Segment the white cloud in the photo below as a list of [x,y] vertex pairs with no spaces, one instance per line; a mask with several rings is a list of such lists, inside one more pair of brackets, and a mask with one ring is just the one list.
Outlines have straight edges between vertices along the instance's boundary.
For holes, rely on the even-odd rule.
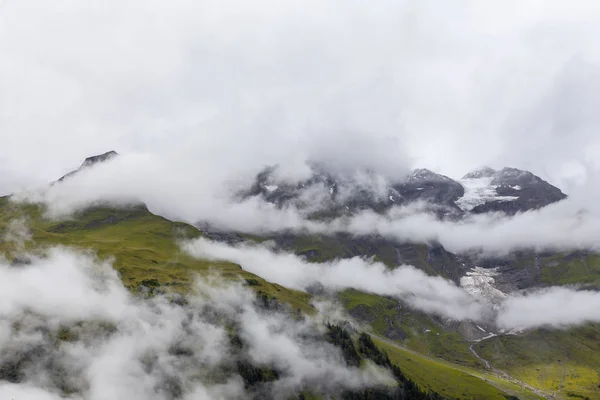
[[508,298],[504,303],[498,316],[498,323],[501,327],[526,329],[546,326],[563,328],[588,322],[600,322],[600,292],[594,291],[577,291],[572,289],[560,287],[553,287],[532,293]]
[[[99,263],[89,255],[57,248],[41,258],[30,255],[32,264],[11,266],[4,263],[0,264],[0,372],[5,383],[0,384],[0,395],[28,399],[38,398],[51,400],[62,398],[65,392],[74,392],[69,398],[100,400],[118,398],[168,399],[179,396],[185,399],[209,398],[222,399],[248,398],[242,379],[236,374],[234,353],[228,339],[228,329],[232,323],[238,326],[240,335],[247,344],[248,357],[266,365],[274,365],[280,371],[280,378],[269,390],[290,394],[308,385],[327,389],[354,388],[380,384],[389,378],[380,372],[346,367],[339,352],[319,335],[312,320],[297,321],[284,313],[262,311],[254,306],[255,295],[239,283],[223,281],[213,276],[197,283],[197,295],[188,297],[188,306],[179,306],[161,296],[145,299],[132,296],[122,285],[115,271],[107,264]],[[57,337],[64,328],[71,340],[59,341]],[[216,381],[214,372],[235,371]],[[273,340],[282,344],[282,348],[272,348]]]
[[381,295],[398,297],[419,310],[457,320],[469,319],[488,323],[506,329],[528,329],[546,326],[563,328],[590,322],[600,322],[600,312],[597,307],[600,301],[600,293],[593,291],[579,291],[571,288],[551,287],[526,294],[512,293],[493,304],[482,298],[470,295],[450,281],[439,277],[428,276],[421,271],[405,265],[390,270],[381,264],[358,258],[337,260],[327,263],[309,263],[294,254],[274,251],[268,247],[243,245],[233,246],[201,239],[182,244],[183,248],[196,257],[218,260],[229,260],[240,264],[244,269],[285,286],[302,290],[314,283],[321,283],[326,289],[337,290],[352,288]]
[[177,154],[192,160],[210,160],[211,170],[249,168],[291,160],[301,169],[306,158],[318,158],[340,168],[359,164],[391,175],[411,164],[420,164],[456,176],[482,164],[528,167],[546,178],[571,180],[563,174],[565,166],[582,159],[587,170],[598,169],[585,150],[597,145],[597,69],[600,53],[593,39],[598,33],[600,11],[596,1],[582,0],[569,3],[528,0],[516,7],[504,1],[452,3],[434,0],[419,3],[380,1],[367,7],[361,3],[336,0],[280,3],[270,0],[247,2],[236,0],[106,1],[99,5],[67,0],[46,8],[42,0],[5,1],[0,14],[0,133],[5,152],[0,160],[0,192],[7,192],[54,179],[78,164],[82,157],[113,149],[125,153]]
[[240,264],[244,269],[284,286],[303,290],[313,283],[320,283],[326,287],[335,290],[353,288],[382,295],[394,296],[402,299],[420,310],[456,319],[482,319],[484,314],[485,305],[446,279],[428,276],[423,272],[411,266],[402,266],[390,271],[385,265],[357,257],[350,259],[341,259],[326,263],[310,263],[293,254],[275,251],[261,246],[233,246],[201,239],[183,244],[183,248],[194,256],[207,259],[232,261]]

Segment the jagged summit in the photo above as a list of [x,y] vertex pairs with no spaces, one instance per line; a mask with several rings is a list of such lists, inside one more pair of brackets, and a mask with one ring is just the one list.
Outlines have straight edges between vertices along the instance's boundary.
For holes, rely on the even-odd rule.
[[277,167],[269,167],[258,174],[252,187],[241,194],[243,198],[259,196],[264,200],[278,207],[291,206],[337,214],[369,209],[378,212],[384,212],[393,206],[406,205],[417,201],[428,203],[436,207],[438,215],[445,217],[459,218],[465,213],[484,213],[490,211],[500,211],[510,215],[520,212],[540,208],[565,198],[565,194],[558,189],[531,172],[508,167],[497,171],[487,166],[471,172],[458,181],[425,168],[415,169],[409,174],[390,181],[370,171],[359,171],[353,176],[344,176],[332,173],[315,165],[309,178],[299,182],[287,182],[278,177]]
[[497,171],[487,166],[485,166],[477,170],[471,172],[465,175],[461,178],[462,180],[469,179],[473,179],[488,178],[493,176]]
[[86,158],[79,168],[66,174],[56,182],[61,182],[66,179],[74,175],[84,169],[96,164],[100,163],[105,162],[119,155],[116,151],[112,150],[105,153],[93,156]]
[[419,168],[421,169],[416,169],[411,172],[406,179],[406,183],[411,182],[449,182],[454,180],[444,175],[439,174],[425,168]]
[[112,150],[102,154],[89,157],[85,159],[81,167],[85,167],[98,163],[106,161],[113,158],[119,154],[116,151]]
[[242,193],[243,198],[259,196],[264,200],[279,207],[293,205],[299,208],[326,211],[337,215],[365,209],[370,209],[377,212],[383,212],[395,205],[400,205],[418,201],[422,201],[456,211],[461,212],[454,202],[464,194],[464,190],[459,183],[446,176],[424,169],[413,170],[408,176],[404,175],[390,181],[371,171],[357,171],[348,175],[334,174],[316,166],[312,166],[313,174],[306,180],[294,183],[286,182],[277,178],[277,167],[268,167],[258,174],[251,188]]

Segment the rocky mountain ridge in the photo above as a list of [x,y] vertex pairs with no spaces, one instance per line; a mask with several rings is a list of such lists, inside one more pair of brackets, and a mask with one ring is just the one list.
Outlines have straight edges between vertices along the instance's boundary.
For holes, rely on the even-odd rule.
[[292,206],[310,211],[325,210],[331,214],[336,215],[368,209],[381,213],[395,206],[406,205],[417,202],[423,202],[433,207],[438,216],[459,218],[467,214],[477,214],[489,212],[502,212],[509,215],[541,208],[561,200],[567,197],[560,189],[545,181],[531,172],[507,167],[497,171],[487,167],[468,173],[459,181],[426,169],[416,169],[409,174],[393,181],[387,180],[372,172],[366,171],[344,176],[332,174],[322,169],[315,168],[311,177],[300,182],[292,183],[277,177],[277,167],[269,167],[257,175],[251,187],[242,193],[242,198],[258,197],[279,207]]
[[61,182],[68,178],[72,177],[79,172],[94,165],[110,160],[119,155],[116,151],[113,150],[97,155],[86,158],[79,168],[68,173],[63,176],[56,181]]

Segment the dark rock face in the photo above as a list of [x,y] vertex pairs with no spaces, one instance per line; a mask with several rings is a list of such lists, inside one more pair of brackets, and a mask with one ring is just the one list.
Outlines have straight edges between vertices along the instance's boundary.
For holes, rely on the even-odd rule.
[[[367,209],[372,209],[379,212],[383,211],[393,204],[394,199],[399,199],[398,193],[390,187],[380,188],[379,193],[368,185],[363,186],[354,182],[351,177],[335,176],[318,167],[314,167],[312,177],[294,184],[280,180],[276,177],[277,167],[270,167],[258,174],[252,187],[247,191],[241,194],[242,198],[260,196],[266,201],[280,207],[293,205],[301,209],[306,208],[319,208],[333,214],[342,214],[346,212]],[[378,178],[371,174],[374,181]]]
[[266,201],[280,207],[291,205],[301,208],[320,206],[320,210],[329,215],[341,215],[367,209],[381,214],[395,205],[405,205],[418,201],[426,202],[456,212],[461,211],[454,202],[464,194],[464,189],[461,184],[447,177],[425,169],[416,170],[407,177],[402,177],[394,183],[384,181],[375,174],[363,171],[359,180],[352,176],[336,176],[316,167],[313,174],[309,179],[293,184],[278,180],[276,176],[276,167],[270,167],[258,174],[252,187],[247,191],[241,194],[242,198],[259,196]]
[[119,155],[114,151],[110,151],[99,155],[97,155],[86,158],[80,167],[76,170],[69,172],[62,177],[56,182],[60,182],[68,178],[73,176],[82,170],[96,164],[104,162],[109,160]]
[[475,207],[472,211],[474,213],[499,212],[498,211],[511,215],[521,212],[538,209],[559,201],[568,197],[559,189],[530,172],[512,168],[505,168],[492,175],[491,185],[496,186],[496,193],[500,196],[512,196],[518,198],[510,201],[491,201]]
[[462,179],[471,179],[488,178],[493,176],[496,172],[495,170],[487,166],[477,170],[469,173],[465,175]]
[[417,201],[423,201],[435,204],[449,207],[453,209],[458,209],[455,203],[460,197],[464,196],[465,191],[463,186],[459,183],[446,176],[438,174],[426,169],[419,169],[412,172],[404,182],[393,186],[393,188],[402,196],[402,202],[406,204]]
[[472,208],[462,208],[457,205],[457,201],[465,196],[465,187],[459,182],[426,169],[417,169],[407,176],[391,182],[383,180],[375,174],[363,171],[360,180],[352,176],[343,177],[332,174],[319,167],[314,167],[312,177],[294,184],[277,179],[277,167],[270,167],[259,174],[251,188],[242,194],[242,198],[257,196],[278,207],[294,206],[302,210],[310,209],[312,213],[319,217],[350,214],[363,210],[370,210],[382,214],[394,206],[408,205],[415,202],[423,202],[431,206],[430,211],[443,219],[460,219],[467,213],[503,212],[509,215],[541,208],[566,198],[565,194],[559,189],[530,172],[512,168],[505,168],[499,171],[486,167],[465,175],[462,180],[480,180],[486,188],[481,203]]
[[116,156],[118,156],[118,153],[114,151],[110,151],[99,155],[93,156],[86,158],[81,167],[89,166],[98,163],[104,162]]

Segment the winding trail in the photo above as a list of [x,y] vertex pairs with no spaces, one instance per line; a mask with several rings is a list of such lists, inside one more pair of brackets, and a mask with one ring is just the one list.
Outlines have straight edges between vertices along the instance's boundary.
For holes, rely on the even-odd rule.
[[[492,371],[494,375],[495,375],[499,378],[517,385],[524,389],[529,391],[542,398],[548,400],[555,400],[556,398],[554,395],[544,392],[539,389],[517,379],[503,371],[493,367],[489,361],[479,355],[474,349],[474,345],[480,342],[496,336],[490,336],[472,344],[469,348],[472,354],[478,359],[484,363],[488,370]],[[380,340],[403,351],[411,353],[422,357],[431,358],[431,357],[410,349],[382,336],[372,333],[368,333],[372,336]]]
[[542,391],[541,390],[526,383],[515,378],[507,373],[492,366],[490,362],[486,359],[481,356],[475,351],[474,347],[476,344],[496,336],[492,336],[480,340],[470,345],[469,348],[471,352],[474,356],[485,364],[487,368],[497,375],[499,377],[510,382],[517,384],[523,388],[531,391],[537,395],[545,399],[550,400],[554,400],[555,396]]

